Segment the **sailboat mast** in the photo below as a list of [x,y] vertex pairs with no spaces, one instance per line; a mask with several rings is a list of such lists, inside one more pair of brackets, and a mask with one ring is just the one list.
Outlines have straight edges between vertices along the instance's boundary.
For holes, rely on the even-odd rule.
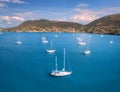
[[55,56],[55,60],[56,64],[55,66],[57,71],[57,56]]
[[88,45],[87,43],[86,48],[88,51]]
[[20,36],[18,36],[18,41],[20,41]]
[[89,40],[87,43],[87,50],[89,50]]
[[64,55],[63,66],[64,71],[65,69],[65,47],[64,49]]
[[52,39],[51,41],[51,50],[52,48]]

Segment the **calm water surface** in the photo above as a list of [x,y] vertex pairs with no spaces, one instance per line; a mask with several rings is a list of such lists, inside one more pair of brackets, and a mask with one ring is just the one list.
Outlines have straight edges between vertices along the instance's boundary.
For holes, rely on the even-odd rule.
[[[120,36],[104,35],[102,38],[101,35],[94,34],[90,34],[76,33],[77,34],[69,33],[23,33],[13,33],[15,32],[8,33],[7,32],[0,35],[0,92],[55,92],[120,92]],[[58,69],[62,69],[63,55],[63,48],[66,48],[66,57],[67,55],[66,61],[70,62],[71,69],[73,73],[69,76],[63,77],[56,77],[50,76],[50,72],[55,69],[55,62],[54,57],[57,56],[58,58]],[[91,50],[91,54],[89,55],[84,55],[82,51],[86,50],[86,46],[81,46],[76,43],[78,42],[76,38],[79,37],[79,36],[87,42],[90,50]],[[56,53],[52,54],[49,54],[44,51],[49,48],[50,48],[50,43],[51,39],[53,43],[53,47],[56,49]],[[42,35],[43,35],[47,38],[49,42],[46,44],[42,43],[41,40]],[[16,40],[17,41],[19,37],[22,42],[22,44],[20,45],[16,44]],[[113,44],[110,44],[109,40],[113,40]],[[68,68],[67,64],[65,68]],[[58,35],[58,37],[55,36]]]

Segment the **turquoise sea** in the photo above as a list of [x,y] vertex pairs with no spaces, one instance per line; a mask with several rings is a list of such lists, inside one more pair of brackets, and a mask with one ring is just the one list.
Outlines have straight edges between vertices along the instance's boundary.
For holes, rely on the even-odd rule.
[[[120,92],[120,36],[108,35],[103,35],[103,37],[102,38],[100,34],[96,34],[74,33],[43,33],[35,32],[37,33],[31,32],[6,32],[2,34],[0,34],[0,92]],[[63,48],[66,48],[66,61],[69,61],[71,67],[72,73],[70,76],[60,77],[56,77],[50,76],[51,71],[55,69],[55,56],[59,57],[58,58],[58,69],[62,69],[63,55]],[[91,55],[84,55],[82,51],[86,50],[86,46],[81,46],[76,43],[78,42],[76,38],[79,37],[79,36],[87,42],[91,51]],[[50,43],[51,39],[53,43],[53,47],[56,49],[56,53],[52,54],[49,54],[44,51],[50,47]],[[49,42],[46,44],[42,43],[41,40],[42,35],[43,35],[47,38]],[[19,37],[22,42],[22,44],[20,45],[16,44],[16,40],[17,41]],[[111,45],[110,40],[114,41]],[[58,37],[55,36],[58,35]]]

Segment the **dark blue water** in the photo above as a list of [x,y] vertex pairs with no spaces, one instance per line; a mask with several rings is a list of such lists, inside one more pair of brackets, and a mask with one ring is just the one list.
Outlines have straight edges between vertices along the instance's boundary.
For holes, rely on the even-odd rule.
[[[13,32],[9,33],[10,32],[0,35],[0,92],[55,92],[120,92],[120,36],[105,35],[102,39],[101,35],[91,34],[82,34],[78,33],[78,34],[67,33],[15,33]],[[71,67],[73,73],[69,76],[63,77],[56,77],[50,76],[50,71],[54,70],[55,64],[54,66],[55,62],[54,57],[57,56],[58,58],[58,68],[60,69],[62,68],[63,54],[63,48],[66,48],[66,53],[67,59],[70,63]],[[56,53],[54,54],[49,54],[44,51],[50,47],[50,43],[46,44],[41,43],[41,38],[42,34],[46,36],[49,42],[52,40],[53,41],[53,45],[56,49]],[[79,36],[80,36],[86,41],[89,43],[89,49],[91,50],[91,54],[86,56],[82,53],[86,48],[86,46],[83,46],[77,45],[77,39],[75,39]],[[20,40],[23,41],[21,45],[16,44],[17,39],[18,41],[18,36],[20,36]],[[113,40],[113,44],[108,43],[111,40]],[[55,37],[56,34],[59,36]]]

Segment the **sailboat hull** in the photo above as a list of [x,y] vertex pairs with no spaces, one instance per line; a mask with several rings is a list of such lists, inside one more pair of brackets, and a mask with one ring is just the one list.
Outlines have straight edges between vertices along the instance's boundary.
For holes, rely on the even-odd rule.
[[79,45],[86,45],[86,43],[84,42],[78,42]]
[[89,50],[87,50],[83,52],[85,53],[83,54],[87,55],[91,53],[91,51]]
[[73,72],[66,71],[52,71],[51,74],[53,76],[57,76],[59,77],[62,76],[60,77],[69,75]]
[[64,56],[63,65],[63,69],[59,71],[58,69],[57,71],[57,59],[56,62],[56,69],[51,72],[52,77],[53,76],[57,76],[60,77],[69,75],[73,72],[69,71],[66,71],[65,68],[65,47],[64,50]]
[[46,40],[42,40],[42,43],[48,43],[48,41]]
[[48,50],[45,52],[49,53],[53,53],[57,50],[52,49],[54,50],[50,49],[52,50]]
[[15,42],[18,44],[22,44],[22,42],[20,41]]

